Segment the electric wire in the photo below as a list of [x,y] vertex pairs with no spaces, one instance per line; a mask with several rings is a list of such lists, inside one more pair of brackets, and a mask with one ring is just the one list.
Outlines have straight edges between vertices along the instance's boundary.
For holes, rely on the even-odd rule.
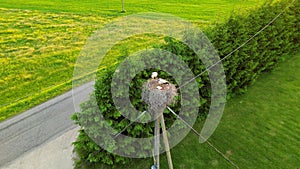
[[[245,45],[255,37],[261,32],[265,29],[271,24],[286,10],[296,1],[294,0],[283,10],[283,11],[274,18],[270,22],[254,35],[249,39],[246,41],[241,45],[227,55],[223,58],[214,64],[212,65],[202,72],[181,86],[177,88],[179,89],[183,87],[191,82],[195,79],[197,78],[213,67],[215,66],[230,56]],[[6,106],[29,97],[35,95],[36,93],[32,93],[16,99],[10,102],[6,103],[0,105],[0,108],[2,108]],[[49,89],[59,87],[57,86],[65,85],[63,84],[68,83],[68,81],[60,84],[51,86],[47,88],[43,89],[38,92],[37,93],[40,93]],[[71,80],[73,80],[72,78]]]
[[145,111],[141,113],[136,119],[132,121],[125,127],[117,134],[112,138],[115,139],[121,134],[129,127],[144,115],[147,111]]
[[[196,76],[185,83],[181,86],[178,87],[178,89],[182,88],[183,87],[191,82],[218,64],[229,57],[234,53],[247,44],[258,35],[268,27],[280,16],[296,1],[294,0],[291,3],[274,18],[266,25],[246,41],[239,46],[224,57],[215,63],[210,66],[205,70]],[[207,140],[206,139],[207,144],[212,148],[227,161],[233,166],[238,169],[239,169],[238,165],[236,164],[232,161],[223,153],[218,149],[210,142]],[[169,107],[167,105],[167,109],[179,119],[187,125],[194,133],[200,137],[205,140],[205,138],[196,130],[183,119],[178,115]],[[137,117],[137,119],[136,119],[129,124],[120,132],[116,135],[115,136],[114,138],[116,138],[130,126],[142,116],[146,111],[145,110],[142,114]]]
[[179,89],[185,86],[197,78],[202,75],[206,72],[210,70],[212,68],[220,63],[229,57],[234,53],[247,44],[258,35],[262,32],[268,27],[280,16],[296,1],[294,0],[285,7],[285,9],[284,9],[270,21],[270,22],[257,32],[251,37],[239,46],[224,57],[215,63],[210,66],[202,72],[200,73],[196,76],[191,79],[182,85],[177,88]]
[[[232,161],[224,154],[219,150],[210,142],[207,140],[206,139],[207,144],[212,148],[226,160],[233,166],[238,169],[239,169],[238,165],[236,164]],[[190,128],[194,133],[200,137],[205,140],[205,138],[196,130],[189,124],[183,119],[178,115],[169,107],[167,105],[167,109],[173,114]]]

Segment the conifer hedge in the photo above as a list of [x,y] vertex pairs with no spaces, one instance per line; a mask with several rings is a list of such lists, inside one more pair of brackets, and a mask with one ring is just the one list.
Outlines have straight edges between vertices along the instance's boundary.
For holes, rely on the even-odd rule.
[[[231,16],[227,22],[219,24],[212,28],[205,30],[205,33],[208,37],[221,58],[223,58],[232,52],[251,37],[255,35],[248,43],[237,50],[222,62],[226,73],[227,93],[228,98],[238,94],[244,93],[249,85],[253,83],[262,72],[268,71],[274,68],[278,62],[284,60],[285,56],[299,52],[300,46],[299,40],[300,38],[300,1],[296,1],[265,29],[265,26],[287,7],[290,1],[282,1],[275,3],[269,2],[246,16]],[[102,114],[109,122],[111,126],[120,131],[131,122],[125,119],[115,108],[112,99],[110,87],[111,87],[112,76],[117,66],[113,66],[103,71],[98,73],[98,79],[95,85],[96,92],[95,97],[82,104],[80,113],[75,113],[72,117],[76,124],[83,126],[87,123],[96,125],[99,119],[95,118],[99,112],[95,111],[95,105],[97,105]],[[77,140],[73,143],[78,157],[76,164],[76,168],[81,168],[84,166],[88,168],[92,168],[101,163],[110,165],[127,163],[130,159],[118,156],[110,153],[100,148],[88,135],[85,128],[81,128]],[[165,37],[166,45],[160,46],[160,48],[170,51],[178,56],[190,67],[194,74],[201,72],[206,69],[201,63],[193,60],[196,56],[194,52],[182,43],[171,38]],[[147,105],[141,101],[141,89],[132,89],[133,86],[141,86],[154,70],[149,70],[138,73],[129,85],[132,90],[130,90],[130,98],[132,103],[137,109],[141,110],[145,109]],[[197,79],[199,87],[199,92],[202,98],[199,104],[199,112],[207,113],[210,103],[210,88],[208,74],[204,74]],[[153,123],[143,124],[139,123],[135,123],[123,133],[133,137],[148,137],[153,135]],[[187,34],[184,40],[194,40],[198,38],[196,34]],[[160,76],[171,80],[174,84],[175,82],[166,72],[160,71]],[[166,113],[167,124],[171,124],[175,119]],[[175,104],[173,108],[179,111],[180,105]],[[80,120],[78,116],[85,117],[85,121]],[[256,34],[261,29],[264,29],[260,34]],[[95,130],[93,134],[97,135],[97,130]]]

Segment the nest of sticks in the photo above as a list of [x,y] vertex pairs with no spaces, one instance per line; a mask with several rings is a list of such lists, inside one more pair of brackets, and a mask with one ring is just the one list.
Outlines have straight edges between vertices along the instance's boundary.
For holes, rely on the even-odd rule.
[[[152,115],[156,114],[155,116],[162,113],[166,107],[167,106],[175,102],[175,101],[174,97],[177,96],[177,90],[174,84],[172,84],[163,79],[150,79],[143,85],[142,96],[142,100],[149,105],[149,111]],[[165,83],[160,82],[163,80],[164,82]]]

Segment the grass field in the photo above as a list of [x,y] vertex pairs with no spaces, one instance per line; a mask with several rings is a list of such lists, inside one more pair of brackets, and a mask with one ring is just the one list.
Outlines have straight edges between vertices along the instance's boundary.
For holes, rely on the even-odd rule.
[[[220,19],[224,19],[233,10],[239,10],[247,8],[251,8],[255,6],[260,5],[264,1],[252,0],[209,0],[170,0],[166,1],[158,0],[133,0],[127,1],[125,0],[125,6],[126,14],[129,14],[141,12],[158,12],[169,13],[197,22],[209,22]],[[117,0],[95,0],[97,1],[89,0],[78,1],[62,0],[30,0],[26,1],[22,0],[11,0],[9,1],[1,0],[1,6],[5,8],[9,8],[26,9],[43,11],[50,12],[65,12],[85,14],[97,14],[101,16],[120,16],[121,6],[121,1]]]
[[[120,13],[121,4],[118,0],[94,1],[90,0],[80,1],[58,0],[46,0],[40,1],[30,0],[26,1],[14,0],[8,1],[4,0],[0,0],[0,68],[1,72],[0,87],[0,121],[4,120],[30,108],[64,92],[71,89],[72,85],[71,81],[75,61],[87,38],[96,30],[115,18],[134,13],[143,12],[159,12],[170,13],[187,19],[201,27],[211,26],[215,23],[224,21],[233,11],[246,12],[250,9],[259,6],[262,2],[258,0],[238,1],[226,1],[218,0],[206,1],[202,0],[172,1],[167,2],[158,0],[146,1],[141,1],[135,0],[126,2],[126,8],[127,12],[124,14]],[[149,46],[159,40],[149,36],[144,36],[133,39],[130,42],[126,41],[117,45],[116,50],[110,52],[111,58],[122,54],[122,49],[128,48],[129,51]]]
[[[241,168],[269,168],[298,169],[300,165],[300,89],[300,68],[300,54],[295,56],[291,56],[274,71],[265,73],[258,79],[254,85],[249,88],[246,94],[232,98],[227,104],[221,122],[209,141]],[[179,144],[171,150],[174,166],[174,168],[179,169],[219,168],[235,168],[225,160],[211,148],[209,147],[207,143],[199,144],[199,139],[194,133],[190,132],[188,136]],[[115,168],[130,169],[150,168],[154,161],[150,158],[145,160],[134,160],[130,165],[117,167]],[[164,154],[161,158],[161,169],[168,169],[166,157]],[[203,122],[199,122],[193,126],[200,131]],[[106,165],[101,168],[109,168]]]
[[[211,26],[215,22],[223,22],[233,10],[243,9],[244,12],[259,5],[259,0],[236,1],[214,0],[209,1],[195,0],[178,1],[173,0],[167,1],[152,0],[152,1],[139,0],[126,1],[126,14],[120,13],[121,5],[119,0],[93,2],[92,0],[79,1],[61,0],[46,0],[42,1],[28,0],[0,0],[0,81],[0,121],[4,120],[66,91],[72,88],[71,80],[75,61],[88,36],[105,24],[118,17],[129,14],[140,12],[161,12],[170,13],[190,20],[201,27]],[[228,102],[221,122],[214,134],[209,140],[228,157],[241,168],[276,168],[297,169],[300,165],[300,79],[300,54],[294,56],[290,56],[273,71],[262,75],[253,86],[249,87],[248,92],[241,96],[236,96]],[[184,140],[171,151],[175,168],[183,169],[214,168],[234,168],[206,144],[198,144],[198,138],[191,132]],[[142,48],[158,41],[150,36],[140,36],[128,41],[119,44],[109,55],[114,56],[122,54],[118,49],[125,49],[132,50]],[[115,168],[149,168],[153,162],[151,158],[146,160],[135,160],[128,166],[118,166]],[[161,156],[161,169],[167,168],[167,162],[165,156]],[[200,130],[203,122],[198,122],[194,127]]]

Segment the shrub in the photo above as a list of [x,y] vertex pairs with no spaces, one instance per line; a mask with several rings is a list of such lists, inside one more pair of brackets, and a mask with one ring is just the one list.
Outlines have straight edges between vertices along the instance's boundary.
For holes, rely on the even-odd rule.
[[[244,93],[249,85],[253,83],[258,76],[263,72],[273,69],[278,62],[284,59],[285,55],[292,54],[299,51],[300,26],[299,21],[300,1],[295,1],[293,5],[260,33],[256,35],[257,32],[262,29],[286,7],[289,2],[284,1],[273,4],[270,2],[246,16],[231,16],[227,22],[206,30],[205,33],[209,38],[221,58],[223,58],[230,54],[230,56],[222,61],[226,74],[227,92],[228,98],[238,94]],[[98,73],[98,79],[95,85],[96,92],[95,97],[81,105],[82,112],[74,114],[72,118],[78,125],[82,126],[86,123],[98,124],[99,119],[95,118],[98,114],[95,110],[92,103],[97,101],[97,106],[111,126],[117,130],[122,130],[130,121],[123,118],[121,114],[116,109],[113,102],[110,88],[113,74],[117,66],[113,66],[103,71]],[[101,149],[93,140],[88,137],[86,129],[81,128],[78,138],[74,145],[79,158],[75,167],[80,168],[84,165],[90,168],[100,163],[111,165],[116,164],[123,164],[131,160],[109,153],[105,150]],[[171,38],[165,37],[166,45],[159,47],[173,53],[180,57],[190,68],[195,75],[205,70],[204,66],[196,57],[195,53],[184,44]],[[128,84],[132,90],[130,90],[130,98],[132,103],[136,109],[141,110],[145,109],[147,105],[141,101],[141,89],[133,89],[134,86],[141,86],[150,76],[152,71],[159,71],[152,69],[147,71],[143,71],[137,74],[133,80]],[[197,80],[200,94],[202,99],[199,105],[199,112],[206,113],[210,105],[210,82],[207,74],[203,74]],[[124,134],[135,137],[147,137],[153,135],[153,123],[143,124],[139,123],[135,123],[124,132]],[[196,34],[187,34],[184,38],[185,41],[191,41],[196,40],[200,37]],[[160,76],[169,79],[174,83],[176,82],[166,72],[160,71]],[[172,116],[166,114],[166,118],[167,124],[171,124],[175,121]],[[231,54],[235,49],[252,37],[248,43]],[[79,116],[84,116],[87,121],[83,122],[78,119]],[[180,105],[176,104],[172,106],[176,110],[180,110]],[[98,135],[96,129],[93,134]]]

